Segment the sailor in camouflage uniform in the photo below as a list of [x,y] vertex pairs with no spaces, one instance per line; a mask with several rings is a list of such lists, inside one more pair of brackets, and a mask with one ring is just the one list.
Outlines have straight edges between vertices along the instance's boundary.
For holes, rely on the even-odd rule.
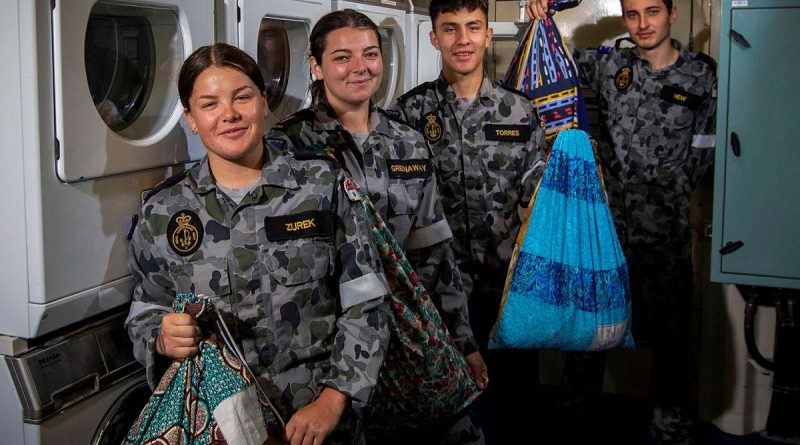
[[180,292],[209,295],[240,342],[245,358],[260,380],[268,395],[289,418],[285,433],[291,445],[303,443],[355,443],[359,438],[359,411],[368,401],[381,367],[389,333],[388,285],[383,275],[378,254],[370,240],[365,214],[357,196],[345,193],[343,174],[334,161],[317,153],[285,152],[282,141],[261,140],[265,130],[266,98],[259,68],[245,53],[225,44],[201,48],[186,61],[178,83],[188,120],[208,148],[208,155],[202,162],[157,187],[142,206],[131,238],[130,269],[136,284],[127,327],[134,344],[134,355],[146,366],[149,383],[155,384],[157,364],[195,353],[200,331],[190,315],[170,313],[174,296]]
[[[519,92],[502,87],[485,76],[482,65],[484,52],[491,40],[492,31],[488,27],[488,6],[485,0],[435,0],[429,5],[433,26],[431,41],[442,54],[443,70],[438,80],[424,83],[401,96],[392,109],[400,112],[400,118],[419,131],[427,138],[432,150],[445,212],[456,239],[456,255],[469,299],[472,328],[481,348],[486,347],[490,331],[497,317],[503,287],[513,249],[521,224],[521,218],[543,166],[544,134],[530,100]],[[488,387],[487,400],[479,401],[485,412],[479,414],[489,443],[491,430],[496,430],[500,441],[518,439],[522,412],[510,410],[503,397],[527,397],[525,392],[520,393],[520,381],[525,391],[536,386],[538,371],[537,351],[488,351],[486,357],[493,384]]]
[[[654,359],[651,380],[651,396],[657,405],[652,428],[655,440],[667,443],[688,442],[691,413],[689,388],[688,337],[693,281],[689,216],[691,192],[712,163],[715,143],[716,83],[715,62],[705,54],[688,52],[678,41],[669,38],[670,26],[678,16],[671,0],[623,0],[623,21],[637,47],[621,47],[621,40],[612,48],[575,50],[574,58],[584,81],[595,91],[600,101],[601,119],[599,150],[610,204],[630,269],[633,295],[634,335],[638,345],[653,347]],[[538,5],[529,5],[529,12],[536,16],[534,8],[545,9],[544,0]]]
[[[380,86],[383,65],[380,50],[380,35],[376,25],[365,15],[352,9],[330,13],[319,20],[311,34],[311,69],[317,80],[312,85],[313,107],[300,111],[278,123],[269,133],[270,139],[284,140],[289,151],[316,149],[320,151],[330,148],[354,178],[369,195],[377,212],[387,224],[432,298],[456,344],[474,371],[478,386],[483,388],[486,369],[471,330],[466,298],[452,248],[453,236],[443,211],[429,149],[423,135],[371,104],[371,98]],[[471,422],[468,412],[461,419],[425,433],[425,443],[479,444],[483,441],[480,429]],[[405,443],[411,442],[414,432],[393,432],[393,437],[384,437],[378,432],[369,432],[370,442],[383,445],[395,440]],[[364,82],[364,87],[352,89],[338,77],[341,72],[348,81]]]

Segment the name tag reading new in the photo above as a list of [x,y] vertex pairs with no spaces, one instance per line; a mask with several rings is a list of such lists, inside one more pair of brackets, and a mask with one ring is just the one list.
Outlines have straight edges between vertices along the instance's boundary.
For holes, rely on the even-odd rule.
[[485,137],[486,141],[515,142],[526,142],[530,140],[531,130],[529,126],[525,125],[503,125],[489,124],[484,127]]
[[316,237],[329,237],[333,235],[334,227],[334,216],[332,210],[324,211],[314,210],[291,215],[287,215],[275,217],[265,217],[265,223],[267,238],[271,241],[278,241]]
[[698,95],[690,93],[678,88],[670,86],[664,86],[661,90],[660,95],[661,99],[666,101],[672,103],[688,107],[689,109],[696,110],[698,109],[702,102],[702,97]]
[[386,160],[389,173],[389,177],[395,179],[403,179],[426,178],[431,174],[430,160],[425,159],[396,160]]

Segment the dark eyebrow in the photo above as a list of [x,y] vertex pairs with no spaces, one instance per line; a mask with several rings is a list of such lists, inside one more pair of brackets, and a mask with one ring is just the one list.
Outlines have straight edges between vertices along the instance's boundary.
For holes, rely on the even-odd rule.
[[335,50],[331,50],[329,54],[344,53],[348,54],[352,54],[352,51],[347,49],[333,49]]
[[[233,95],[235,95],[247,89],[253,89],[253,87],[249,85],[243,85],[233,91]],[[215,95],[203,95],[198,97],[198,99],[216,99],[219,97]]]

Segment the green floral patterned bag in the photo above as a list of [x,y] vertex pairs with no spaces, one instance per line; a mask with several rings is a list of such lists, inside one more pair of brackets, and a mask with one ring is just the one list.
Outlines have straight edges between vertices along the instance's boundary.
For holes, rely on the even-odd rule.
[[193,314],[203,330],[203,338],[199,345],[199,351],[195,356],[173,362],[160,381],[149,401],[130,430],[123,445],[143,445],[147,444],[170,445],[176,444],[219,445],[256,445],[280,443],[283,420],[258,385],[215,307],[205,296],[178,294],[172,306],[175,312]]
[[365,210],[372,237],[378,249],[391,291],[391,309],[394,316],[390,326],[391,336],[383,367],[367,413],[368,426],[384,432],[403,428],[420,429],[436,425],[461,413],[476,399],[480,392],[474,381],[471,369],[452,339],[435,306],[393,235],[375,209],[366,192],[361,190],[353,179],[346,175],[344,186],[351,200],[360,200]]

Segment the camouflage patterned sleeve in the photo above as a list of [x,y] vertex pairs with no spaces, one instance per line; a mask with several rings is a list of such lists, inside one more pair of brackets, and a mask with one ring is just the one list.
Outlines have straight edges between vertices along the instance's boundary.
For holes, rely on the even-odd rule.
[[167,268],[158,252],[152,235],[148,228],[148,223],[140,212],[138,223],[133,233],[130,245],[128,266],[135,285],[128,317],[126,321],[126,327],[133,343],[133,351],[135,358],[145,366],[148,382],[152,388],[157,384],[157,366],[163,359],[155,352],[155,341],[158,335],[162,316],[171,310],[173,294],[168,287],[171,281],[168,275]]
[[453,248],[453,235],[445,216],[437,185],[436,174],[433,170],[431,174],[426,180],[424,190],[416,209],[416,216],[406,243],[405,249],[409,260],[424,287],[428,290],[448,329],[459,348],[466,355],[478,349],[469,322],[467,298],[456,263]]
[[533,195],[536,186],[543,173],[544,169],[546,152],[545,133],[539,124],[538,118],[532,106],[531,107],[530,113],[531,117],[531,138],[526,144],[526,150],[525,163],[519,191],[520,203],[520,208],[527,208]]
[[582,81],[590,87],[594,92],[599,94],[602,80],[600,74],[602,71],[599,65],[601,61],[598,49],[575,49],[573,52],[573,59],[577,68]]
[[713,72],[709,72],[705,79],[703,79],[706,84],[706,92],[701,106],[695,117],[690,154],[690,159],[692,168],[691,177],[691,184],[693,188],[702,177],[713,162],[716,139],[717,80]]
[[388,300],[389,288],[383,273],[377,250],[371,241],[363,208],[360,203],[349,201],[340,186],[337,211],[339,220],[335,237],[336,253],[336,270],[339,280],[339,292],[342,312],[336,322],[337,326],[331,358],[331,369],[326,377],[319,383],[333,388],[363,403],[367,402],[376,383],[383,361],[389,337],[388,321],[391,316]]

